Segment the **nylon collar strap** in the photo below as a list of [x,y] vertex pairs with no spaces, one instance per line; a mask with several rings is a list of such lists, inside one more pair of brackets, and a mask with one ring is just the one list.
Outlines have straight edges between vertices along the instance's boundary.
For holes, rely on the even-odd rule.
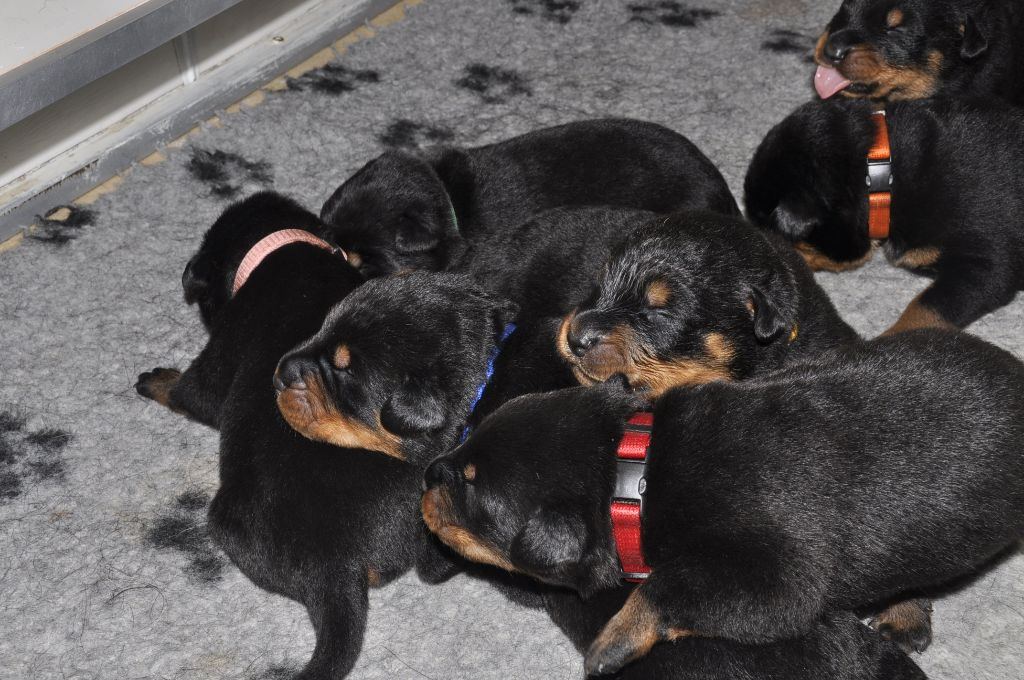
[[[517,329],[515,323],[508,323],[504,328],[501,336],[489,354],[484,380],[478,387],[469,409],[470,417],[480,401],[487,386],[494,372],[496,360],[510,335]],[[472,426],[467,423],[464,428],[460,438],[460,443],[464,442],[468,437],[472,430]]]
[[647,578],[651,570],[644,560],[641,539],[641,522],[643,506],[643,496],[646,490],[646,461],[650,444],[653,421],[653,414],[649,412],[635,413],[627,422],[624,433],[616,451],[617,463],[616,485],[610,508],[613,537],[619,559],[623,579],[637,584]]
[[343,250],[332,245],[307,231],[299,229],[285,229],[273,232],[259,241],[246,253],[235,274],[232,289],[232,296],[236,294],[252,273],[270,254],[287,245],[302,242],[311,244],[327,250],[333,254],[340,254],[343,259],[348,259]]
[[890,223],[891,189],[893,180],[891,150],[885,112],[875,112],[872,117],[875,127],[875,137],[867,155],[867,171],[866,184],[868,188],[869,213],[868,218],[868,230],[869,238],[877,240],[887,239],[889,235]]

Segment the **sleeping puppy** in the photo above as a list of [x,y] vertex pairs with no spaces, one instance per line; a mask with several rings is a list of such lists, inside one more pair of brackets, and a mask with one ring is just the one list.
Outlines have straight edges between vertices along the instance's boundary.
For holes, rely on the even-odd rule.
[[[260,587],[305,604],[316,633],[316,647],[300,678],[340,679],[350,671],[360,651],[367,615],[367,589],[390,581],[415,566],[425,580],[439,580],[449,567],[434,539],[425,531],[418,513],[422,468],[378,453],[354,448],[343,449],[299,438],[278,413],[271,378],[280,355],[317,330],[328,310],[362,282],[359,274],[325,243],[314,238],[324,228],[317,218],[283,196],[263,192],[228,208],[210,229],[184,275],[186,299],[197,303],[211,334],[206,346],[185,372],[162,368],[142,374],[136,387],[140,394],[220,430],[220,486],[208,512],[211,537],[250,580]],[[252,269],[251,248],[273,233],[302,239],[279,246]]]
[[311,440],[370,449],[422,465],[457,444],[466,427],[481,417],[476,408],[478,402],[488,404],[535,389],[556,389],[572,381],[552,349],[553,325],[518,328],[510,326],[516,307],[484,292],[465,275],[417,272],[368,281],[332,309],[317,332],[283,355],[274,376],[278,406],[285,419],[298,432]]
[[918,99],[938,95],[997,96],[1015,104],[1024,104],[1024,8],[1018,0],[845,0],[817,42],[814,59],[819,65],[815,78],[815,88],[824,100],[838,93],[848,98],[865,98],[878,102]]
[[[826,612],[855,609],[967,575],[1022,538],[1024,528],[1024,366],[1008,353],[966,334],[923,330],[843,347],[761,377],[673,390],[654,405],[651,438],[639,490],[641,552],[651,571],[588,648],[585,664],[588,673],[611,673],[647,653],[658,641],[719,637],[748,644],[768,643],[807,634]],[[622,482],[616,453],[627,420],[643,403],[617,380],[605,386],[574,388],[512,400],[483,421],[464,444],[427,467],[422,508],[427,527],[462,556],[574,590],[585,598],[620,584],[623,575],[609,508]]]
[[338,188],[322,208],[321,217],[330,225],[333,241],[347,252],[366,279],[407,269],[467,271],[467,258],[486,254],[497,268],[476,268],[473,272],[486,290],[498,292],[490,277],[507,279],[511,272],[520,272],[522,256],[530,257],[542,246],[509,237],[532,216],[544,210],[562,206],[602,205],[665,212],[683,207],[704,208],[738,215],[738,209],[722,176],[712,163],[686,138],[660,125],[627,119],[602,119],[578,122],[540,130],[496,144],[467,149],[442,148],[421,156],[390,150],[370,162]]
[[784,363],[857,338],[853,330],[842,321],[802,260],[783,239],[757,230],[742,219],[708,212],[684,212],[658,219],[634,231],[614,251],[594,294],[562,320],[557,346],[581,384],[591,384],[622,373],[634,389],[643,390],[652,399],[674,386],[743,378],[779,367]]
[[869,222],[868,153],[879,125],[865,105],[837,102],[811,103],[799,108],[767,134],[750,165],[745,184],[747,214],[752,221],[793,241],[814,270],[842,271],[860,266],[871,257],[873,242],[878,242],[890,262],[933,276],[935,281],[909,306],[889,332],[927,326],[964,327],[985,314],[1009,303],[1024,284],[1024,229],[1019,220],[1024,211],[1024,185],[1018,169],[1024,166],[1024,112],[1002,104],[943,100],[889,104],[884,117],[891,154],[891,184],[870,196],[889,195],[887,239],[871,239]]
[[[614,680],[707,680],[714,678],[753,680],[925,680],[926,676],[900,648],[863,624],[851,612],[830,612],[810,626],[807,632],[798,637],[767,644],[745,644],[725,639],[695,638],[682,639],[673,644],[655,645],[649,653],[614,674]],[[546,608],[555,622],[581,651],[585,651],[603,627],[622,606],[633,589],[630,585],[597,592],[585,601],[574,591],[550,588],[546,596]]]

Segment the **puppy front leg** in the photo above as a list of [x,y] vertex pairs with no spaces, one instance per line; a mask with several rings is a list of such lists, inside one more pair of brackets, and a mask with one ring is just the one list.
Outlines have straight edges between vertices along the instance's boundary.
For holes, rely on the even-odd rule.
[[[628,663],[645,655],[658,642],[676,640],[690,636],[724,638],[752,644],[764,643],[798,635],[809,629],[824,611],[825,580],[817,577],[822,571],[797,552],[788,551],[783,558],[753,546],[738,552],[718,543],[721,560],[693,558],[656,566],[646,581],[634,589],[619,612],[606,624],[586,653],[585,668],[588,674],[600,675],[615,672]],[[708,552],[693,545],[696,555]]]
[[629,663],[647,654],[656,643],[696,635],[694,631],[685,628],[672,626],[664,615],[650,599],[642,585],[631,593],[623,606],[604,627],[590,646],[585,655],[584,665],[587,676],[608,674],[616,672]]
[[890,335],[920,328],[938,328],[953,329],[964,328],[982,316],[1011,302],[1017,291],[1017,281],[1012,272],[987,259],[962,257],[954,259],[943,259],[938,262],[935,281],[911,302],[895,324],[882,334]]
[[306,605],[316,632],[316,642],[312,658],[295,680],[339,680],[349,673],[357,660],[363,641],[367,619],[369,578],[367,573],[346,573],[331,575],[332,581],[324,586],[324,592],[310,592]]

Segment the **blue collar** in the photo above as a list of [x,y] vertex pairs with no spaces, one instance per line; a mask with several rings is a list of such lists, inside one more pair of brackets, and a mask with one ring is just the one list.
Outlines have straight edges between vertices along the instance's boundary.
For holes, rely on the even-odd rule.
[[[496,360],[510,335],[517,329],[515,323],[508,323],[504,328],[501,336],[489,354],[484,380],[478,387],[474,398],[471,403],[468,417],[471,416],[482,397],[485,390],[494,372]],[[472,429],[471,425],[467,424],[464,428],[460,439],[460,443],[466,440]]]

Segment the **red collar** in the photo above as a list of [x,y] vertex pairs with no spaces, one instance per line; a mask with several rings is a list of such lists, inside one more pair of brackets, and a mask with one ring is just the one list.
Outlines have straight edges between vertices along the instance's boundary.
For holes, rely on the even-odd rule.
[[866,181],[868,188],[869,212],[868,227],[869,239],[888,239],[890,226],[891,187],[893,177],[891,151],[886,119],[884,111],[874,113],[872,117],[875,125],[875,138],[869,150],[867,158],[868,170]]
[[307,231],[299,229],[285,229],[273,232],[259,241],[247,252],[236,271],[232,289],[232,295],[236,294],[252,273],[265,258],[278,249],[292,243],[303,242],[318,246],[333,253],[339,253],[343,258],[347,258],[343,250],[330,244]]
[[617,450],[617,468],[616,487],[612,497],[611,510],[612,530],[624,580],[631,582],[641,582],[652,572],[644,560],[641,542],[641,523],[643,496],[646,488],[645,470],[653,423],[653,413],[641,412],[633,415],[627,422],[626,428]]

